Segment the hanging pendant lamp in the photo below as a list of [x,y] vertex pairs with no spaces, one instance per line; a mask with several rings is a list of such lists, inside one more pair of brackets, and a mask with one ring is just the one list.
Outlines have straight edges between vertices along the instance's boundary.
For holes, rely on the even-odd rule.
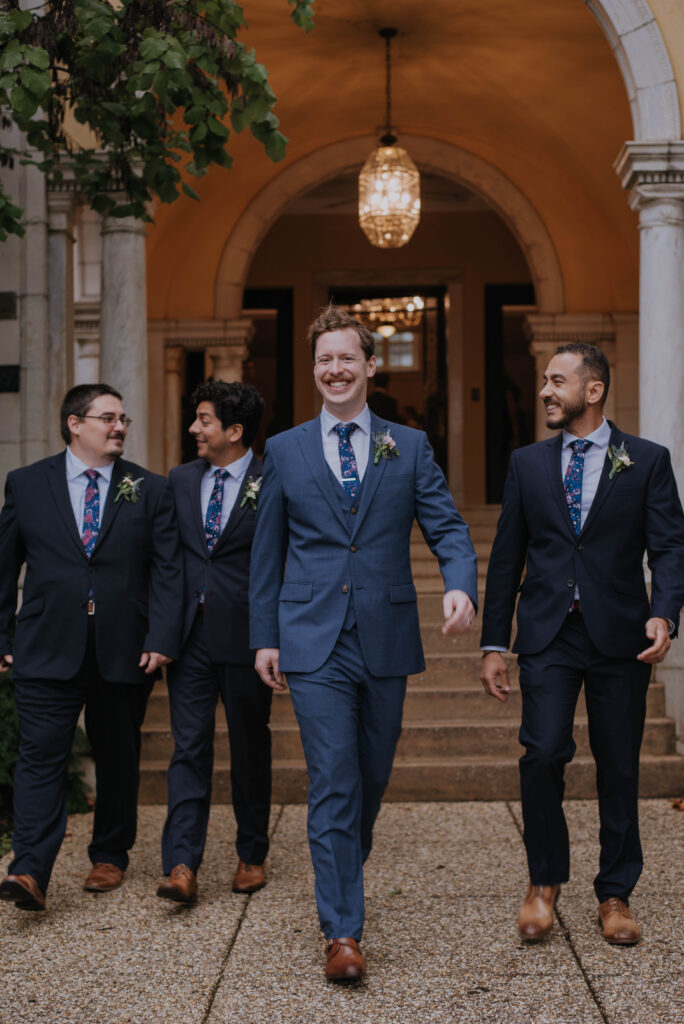
[[409,241],[420,219],[420,176],[417,167],[407,152],[396,144],[397,140],[391,129],[391,40],[398,32],[393,28],[382,28],[378,34],[385,39],[386,53],[386,107],[385,132],[380,139],[381,146],[372,151],[359,174],[359,224],[372,245],[382,248],[400,248]]

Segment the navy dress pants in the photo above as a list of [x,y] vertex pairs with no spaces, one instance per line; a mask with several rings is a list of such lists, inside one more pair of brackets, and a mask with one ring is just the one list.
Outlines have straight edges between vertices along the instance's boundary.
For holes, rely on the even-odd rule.
[[321,927],[327,939],[350,937],[361,940],[364,917],[363,865],[371,851],[373,828],[391,772],[394,755],[400,732],[406,677],[376,677],[370,673],[362,657],[356,627],[343,630],[328,660],[315,673],[286,675],[300,729],[310,782],[308,796],[308,835],[315,876],[315,892]]
[[211,804],[215,714],[219,696],[224,704],[229,733],[232,801],[237,827],[236,847],[239,858],[249,864],[262,864],[268,852],[268,830],[271,795],[271,738],[269,720],[273,690],[262,682],[252,666],[213,663],[210,658],[205,639],[202,613],[198,612],[179,661],[169,666],[167,673],[172,728],[175,747],[168,773],[168,811],[162,838],[163,872],[168,875],[175,865],[184,864],[196,873],[203,857]]
[[80,670],[72,680],[15,680],[14,684],[20,731],[19,755],[14,778],[14,801],[13,860],[7,872],[32,875],[43,892],[47,889],[52,869],[65,833],[67,812],[67,767],[75,730],[81,710],[85,704],[85,724],[95,760],[97,791],[92,837],[88,852],[91,862],[111,863],[125,870],[128,864],[128,853],[136,839],[140,746],[140,730],[152,684],[110,683],[100,675],[95,654],[94,636],[95,622],[90,619],[86,654]]
[[627,901],[641,873],[643,862],[638,823],[639,756],[645,720],[647,690],[652,667],[635,660],[612,659],[601,654],[592,643],[580,612],[571,612],[553,642],[539,654],[519,656],[522,711],[520,742],[527,750],[520,760],[521,792],[525,842],[532,885],[558,884],[569,880],[569,836],[562,805],[564,790],[564,767],[574,756],[573,721],[580,688],[584,680],[590,747],[595,760],[600,822],[600,863],[594,886],[599,902],[615,895]]

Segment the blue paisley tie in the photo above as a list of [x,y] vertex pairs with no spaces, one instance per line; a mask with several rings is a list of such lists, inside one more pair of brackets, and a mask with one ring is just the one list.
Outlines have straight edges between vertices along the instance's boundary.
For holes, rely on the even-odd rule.
[[220,468],[215,470],[215,481],[207,508],[205,523],[205,534],[208,550],[211,553],[219,538],[221,531],[221,516],[223,501],[224,482],[228,475],[228,471]]
[[338,444],[342,481],[342,485],[350,498],[354,498],[359,490],[360,482],[354,453],[349,436],[356,428],[357,424],[353,422],[347,424],[339,423],[334,428],[338,435]]
[[85,495],[82,531],[82,541],[84,546],[85,554],[90,557],[96,544],[99,532],[100,511],[99,507],[100,501],[100,495],[97,480],[100,474],[96,469],[89,469],[84,471],[88,479]]
[[593,442],[583,439],[579,439],[571,442],[572,454],[564,478],[564,488],[571,519],[576,535],[581,532],[581,507],[583,474],[585,453]]

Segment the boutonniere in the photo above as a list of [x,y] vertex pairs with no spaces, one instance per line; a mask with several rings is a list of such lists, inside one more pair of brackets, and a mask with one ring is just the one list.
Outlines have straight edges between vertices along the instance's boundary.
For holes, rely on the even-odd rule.
[[137,503],[139,496],[143,478],[139,478],[134,481],[130,476],[126,476],[119,482],[116,497],[114,499],[116,503],[121,498],[128,502]]
[[248,479],[247,484],[240,506],[242,509],[248,502],[253,510],[256,510],[258,497],[261,485],[262,477],[254,478],[250,476]]
[[608,455],[612,465],[609,475],[611,481],[615,475],[632,466],[634,462],[627,453],[624,441],[619,448],[614,445],[609,446]]
[[392,436],[390,430],[376,432],[372,437],[374,444],[374,464],[377,465],[382,457],[390,461],[394,457],[399,457],[400,453]]

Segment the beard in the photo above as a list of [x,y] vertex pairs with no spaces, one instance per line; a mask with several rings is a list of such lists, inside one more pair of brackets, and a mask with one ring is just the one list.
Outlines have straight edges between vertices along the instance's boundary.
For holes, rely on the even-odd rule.
[[546,424],[547,428],[553,430],[559,430],[568,429],[571,424],[585,413],[587,407],[585,398],[582,396],[574,401],[558,402],[560,410],[560,418],[552,420],[547,419]]

